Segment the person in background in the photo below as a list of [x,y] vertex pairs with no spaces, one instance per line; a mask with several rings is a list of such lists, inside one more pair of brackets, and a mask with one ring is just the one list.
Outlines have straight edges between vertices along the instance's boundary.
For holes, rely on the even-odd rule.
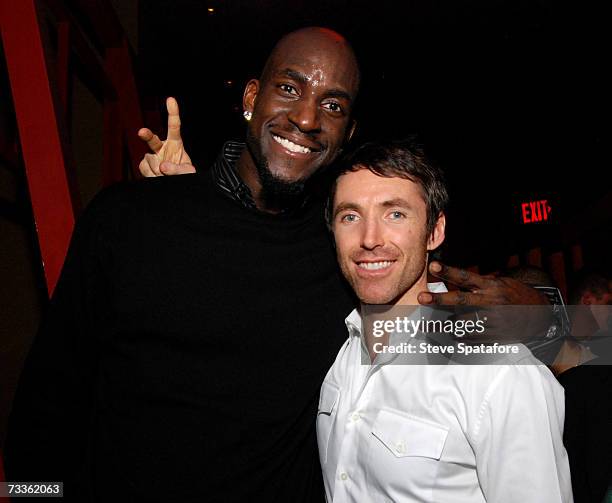
[[573,306],[572,335],[579,344],[588,344],[592,356],[589,360],[567,368],[557,377],[565,390],[566,416],[564,432],[564,441],[569,455],[575,501],[579,503],[609,503],[612,499],[612,345],[612,334],[608,326],[611,300],[608,282],[602,275],[585,271],[575,276],[570,296]]
[[[572,334],[576,340],[583,341],[591,347],[594,353],[600,356],[606,356],[606,340],[598,336],[610,330],[610,326],[612,322],[610,306],[612,302],[612,295],[610,291],[608,279],[601,274],[593,271],[584,270],[575,274],[570,283],[570,304],[577,306],[588,306],[588,308],[582,307],[574,308],[572,323]],[[602,346],[599,351],[595,349],[598,345]]]
[[531,265],[524,265],[509,268],[502,274],[546,293],[552,305],[551,309],[554,314],[554,322],[541,333],[524,342],[531,351],[535,357],[545,364],[555,373],[555,364],[560,351],[568,337],[570,328],[565,304],[561,293],[550,275],[541,268]]
[[[600,330],[599,325],[588,307],[592,305],[600,306],[609,301],[608,283],[603,276],[591,273],[581,273],[575,276],[569,298],[572,305],[568,306],[573,315],[572,324],[565,329],[563,337],[554,339],[563,343],[563,348],[552,339],[539,338],[527,345],[540,358],[544,350],[545,358],[549,359],[560,383],[564,387],[565,404],[564,442],[569,458],[574,499],[576,503],[608,503],[612,495],[610,488],[612,481],[612,396],[612,367],[608,366],[610,353],[605,350],[605,342],[610,340],[610,334]],[[522,266],[505,271],[507,275],[532,286],[556,287],[550,276],[542,269],[532,266]],[[593,354],[585,344],[600,343],[598,355]],[[563,327],[563,323],[558,323],[559,330]]]

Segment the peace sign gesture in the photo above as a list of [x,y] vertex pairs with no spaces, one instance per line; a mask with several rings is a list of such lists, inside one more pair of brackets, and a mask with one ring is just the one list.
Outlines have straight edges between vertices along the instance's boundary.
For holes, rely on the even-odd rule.
[[143,176],[148,177],[190,173],[194,173],[195,169],[188,154],[185,152],[183,143],[180,132],[181,123],[180,119],[178,103],[174,98],[170,97],[166,100],[168,115],[168,128],[167,139],[163,141],[148,128],[143,128],[138,131],[138,136],[147,143],[149,147],[154,153],[145,155],[139,165],[139,170]]

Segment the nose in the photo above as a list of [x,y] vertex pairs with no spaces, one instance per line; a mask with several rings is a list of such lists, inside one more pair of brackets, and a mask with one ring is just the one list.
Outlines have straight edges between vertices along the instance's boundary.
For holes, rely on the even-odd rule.
[[306,97],[300,99],[295,101],[292,106],[287,115],[289,121],[297,127],[302,133],[310,133],[321,131],[320,114],[319,106],[315,99]]
[[362,248],[369,250],[373,250],[384,245],[384,239],[382,225],[375,219],[366,219],[362,227],[363,232],[362,235],[362,240],[361,244]]

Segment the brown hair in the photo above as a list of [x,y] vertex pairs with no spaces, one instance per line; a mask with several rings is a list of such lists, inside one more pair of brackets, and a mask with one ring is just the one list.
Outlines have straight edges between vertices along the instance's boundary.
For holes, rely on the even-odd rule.
[[407,179],[417,184],[421,191],[427,210],[427,233],[432,232],[440,215],[447,208],[449,199],[443,172],[429,161],[420,147],[412,140],[388,140],[366,143],[348,155],[341,161],[337,176],[331,188],[326,208],[326,219],[330,229],[333,221],[333,205],[338,177],[348,172],[353,172],[366,169],[379,176],[389,178],[397,177]]

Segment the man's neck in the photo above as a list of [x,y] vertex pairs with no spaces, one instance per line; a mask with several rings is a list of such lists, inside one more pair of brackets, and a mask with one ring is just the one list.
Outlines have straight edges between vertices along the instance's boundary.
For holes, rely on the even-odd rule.
[[268,208],[262,197],[262,186],[252,157],[247,147],[245,147],[240,156],[236,162],[235,167],[237,174],[249,189],[252,197],[258,210],[269,213],[280,213],[283,209]]
[[286,207],[279,203],[272,202],[268,199],[264,197],[264,192],[258,171],[252,156],[247,146],[242,152],[235,165],[235,168],[238,175],[249,189],[255,205],[259,211],[272,214],[279,214],[292,208],[293,206]]
[[[418,297],[419,292],[428,291],[427,278],[427,269],[425,269],[422,275],[417,282],[410,287],[399,299],[392,304],[393,307],[398,306],[419,306]],[[371,330],[364,330],[363,333],[366,346],[371,362],[374,362],[376,355],[373,348],[375,343],[381,343],[386,347],[389,343],[389,334],[385,332],[382,337],[374,337]],[[364,311],[362,308],[362,314]]]
[[419,280],[394,303],[398,306],[403,305],[419,305],[418,298],[418,294],[424,291],[428,290],[426,269],[423,274]]

